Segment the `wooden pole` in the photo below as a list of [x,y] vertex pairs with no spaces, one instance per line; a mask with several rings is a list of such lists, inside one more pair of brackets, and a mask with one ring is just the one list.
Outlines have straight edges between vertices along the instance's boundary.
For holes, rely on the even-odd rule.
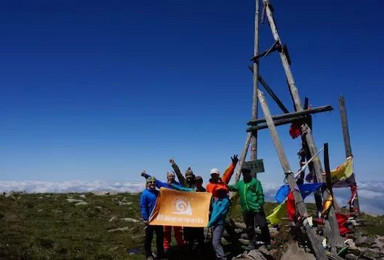
[[[289,87],[291,95],[293,99],[295,107],[297,112],[303,111],[298,91],[291,71],[288,57],[284,48],[281,49],[280,56],[285,73]],[[269,4],[269,0],[263,0],[264,5],[271,30],[275,41],[278,42],[283,47],[275,22],[272,10]],[[301,129],[307,143],[308,148],[312,157],[317,154],[317,150],[312,133],[311,129],[305,122],[301,125]],[[320,159],[318,156],[313,162],[313,167],[316,177],[318,183],[324,181],[323,171]],[[331,212],[329,215],[330,228],[338,232],[339,232],[338,225],[334,225],[337,223],[335,214]],[[327,189],[323,193],[324,199],[327,199],[330,195]],[[326,229],[328,228],[326,224]]]
[[[253,92],[252,115],[252,120],[256,120],[258,116],[258,98],[257,93],[258,87],[259,65],[258,61],[256,61],[253,65]],[[259,10],[260,0],[255,0],[255,6],[254,29],[254,56],[257,56],[259,52]],[[257,158],[257,137],[258,139],[257,131],[253,131],[255,132],[252,132],[251,145],[251,160],[256,160]]]
[[[346,158],[353,156],[352,151],[350,139],[349,128],[346,109],[345,103],[344,96],[340,96],[339,99],[339,104],[341,119],[342,125],[343,137],[344,141]],[[358,197],[357,190],[356,191],[356,198],[353,202],[353,209],[356,214],[359,214],[360,210]],[[354,173],[348,178],[352,185],[350,189],[356,188],[352,186],[356,186],[355,173]],[[351,189],[351,194],[353,192]]]
[[[259,101],[268,125],[275,147],[279,157],[280,162],[287,179],[290,189],[293,193],[295,201],[296,209],[299,212],[300,216],[307,217],[308,213],[305,204],[299,191],[297,187],[295,177],[294,179],[293,173],[290,166],[285,153],[283,149],[279,138],[265,98],[265,95],[260,91],[258,91],[258,95]],[[314,231],[309,225],[307,221],[305,225],[304,223],[304,228],[310,241],[316,257],[316,259],[327,259],[325,252],[321,245],[321,243]]]
[[342,125],[343,137],[344,141],[346,158],[352,156],[352,150],[350,140],[349,128],[348,124],[346,108],[345,107],[345,103],[344,96],[340,96],[339,99],[339,104],[341,120]]
[[[334,225],[338,225],[337,220],[336,218],[329,218],[329,222],[325,224],[330,226],[329,227],[325,229],[325,236],[329,238],[329,243],[332,253],[336,253],[336,245],[340,246],[343,242],[339,232],[339,229],[335,230],[331,228],[330,227]],[[326,184],[330,194],[332,196],[333,202],[333,203],[330,209],[329,208],[328,216],[335,214],[335,199],[334,195],[332,191],[331,174],[329,159],[329,154],[328,143],[324,143],[324,164],[326,175]],[[334,223],[331,222],[336,222]]]
[[268,93],[278,105],[283,112],[285,113],[289,113],[288,109],[286,108],[282,102],[276,95],[263,78],[259,75],[259,77],[258,79],[261,84],[265,89]]
[[250,143],[252,133],[248,133],[247,136],[245,144],[240,157],[238,167],[236,173],[235,179],[235,183],[237,183],[239,181],[241,173],[241,169],[245,161]]

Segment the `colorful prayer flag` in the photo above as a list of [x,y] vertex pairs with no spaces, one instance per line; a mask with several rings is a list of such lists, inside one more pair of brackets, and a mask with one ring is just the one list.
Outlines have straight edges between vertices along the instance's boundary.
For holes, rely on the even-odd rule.
[[268,216],[266,218],[272,225],[275,224],[281,223],[284,217],[286,217],[286,201],[284,201],[284,202],[280,204],[276,207],[274,208],[272,213]]
[[344,181],[345,180],[352,175],[353,171],[353,157],[348,157],[346,161],[335,169],[331,171],[331,179],[332,183],[336,183],[340,181]]
[[[322,183],[314,183],[312,184],[306,184],[298,185],[301,195],[303,199],[303,200],[310,194],[314,191],[321,187],[324,184]],[[275,196],[275,198],[278,203],[282,203],[287,197],[290,192],[290,189],[288,185],[284,185],[280,187]]]

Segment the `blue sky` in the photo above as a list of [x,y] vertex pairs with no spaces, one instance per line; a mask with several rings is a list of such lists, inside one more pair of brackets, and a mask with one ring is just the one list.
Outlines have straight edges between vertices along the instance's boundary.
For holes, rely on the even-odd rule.
[[[211,168],[216,167],[224,170],[233,154],[240,153],[246,137],[246,122],[251,118],[252,76],[247,67],[253,52],[253,1],[178,1],[172,0],[150,1],[0,1],[0,135],[0,180],[32,180],[55,181],[78,180],[141,181],[140,173],[143,168],[161,179],[170,168],[168,160],[172,156],[183,170],[190,166],[207,180]],[[384,3],[379,0],[370,0],[363,5],[360,1],[296,1],[274,1],[276,19],[283,42],[288,44],[294,76],[302,99],[308,96],[312,107],[331,104],[335,111],[315,115],[313,130],[316,144],[329,143],[332,169],[345,159],[338,105],[338,96],[344,94],[346,101],[357,180],[384,180],[384,176],[381,164],[384,126],[382,110],[384,53],[382,49],[384,18],[381,13]],[[281,183],[283,174],[268,131],[263,129],[259,136],[259,157],[264,159],[266,172],[259,175],[262,181]],[[288,108],[292,109],[283,71],[277,54],[273,54],[261,61],[261,74],[284,102]],[[288,137],[288,126],[279,127],[279,133],[293,169],[298,169],[297,154],[301,142]],[[273,42],[267,23],[261,26],[261,50],[267,49]],[[269,98],[270,108],[275,115],[281,113]]]

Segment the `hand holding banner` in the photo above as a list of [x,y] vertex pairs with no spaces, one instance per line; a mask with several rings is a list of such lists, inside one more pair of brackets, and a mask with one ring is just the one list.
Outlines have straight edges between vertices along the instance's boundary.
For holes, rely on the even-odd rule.
[[177,226],[192,227],[204,227],[208,224],[209,218],[209,207],[211,198],[211,194],[206,192],[186,192],[163,188],[161,188],[159,196],[157,199],[155,207],[151,215],[149,224],[152,225]]

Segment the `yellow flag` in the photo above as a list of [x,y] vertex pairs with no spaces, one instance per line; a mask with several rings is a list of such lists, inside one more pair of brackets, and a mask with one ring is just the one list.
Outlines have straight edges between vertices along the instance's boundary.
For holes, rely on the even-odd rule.
[[331,171],[331,179],[332,183],[336,183],[344,180],[351,176],[353,172],[353,157],[348,157],[346,161],[335,169]]
[[209,209],[211,197],[211,193],[203,192],[186,192],[163,188],[161,188],[159,196],[157,199],[155,207],[151,215],[149,222],[150,225],[176,226],[193,227],[203,227],[207,226],[209,219]]
[[272,225],[275,224],[281,223],[284,217],[286,218],[287,217],[286,208],[286,199],[284,202],[280,204],[276,207],[275,207],[273,211],[270,215],[266,217]]

